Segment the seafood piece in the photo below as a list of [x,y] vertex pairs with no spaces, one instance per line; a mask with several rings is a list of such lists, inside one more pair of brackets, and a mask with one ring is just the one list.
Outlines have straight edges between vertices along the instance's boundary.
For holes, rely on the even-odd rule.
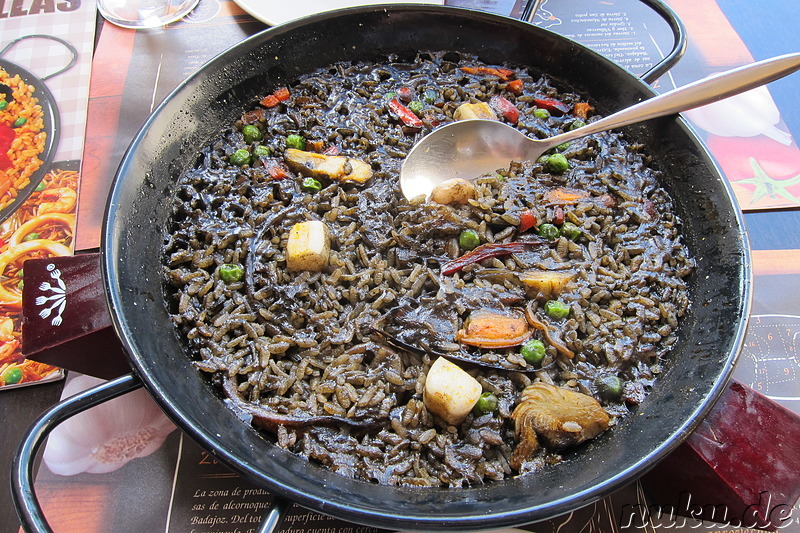
[[372,175],[372,168],[368,163],[354,158],[321,154],[299,150],[294,148],[288,148],[285,154],[287,164],[297,172],[317,178],[321,177],[333,180],[358,182],[363,183],[370,179]]
[[543,298],[548,298],[553,295],[558,295],[577,274],[573,271],[527,271],[519,274],[519,279],[528,287],[535,291]]
[[464,327],[456,333],[456,340],[464,344],[484,348],[507,348],[520,345],[530,338],[532,334],[524,314],[516,310],[500,311],[482,309],[473,311],[465,322]]
[[286,247],[286,258],[288,270],[295,272],[304,271],[322,271],[328,266],[330,251],[330,233],[328,228],[323,222],[316,220],[296,223],[291,229]]
[[497,116],[495,112],[488,103],[482,102],[476,103],[465,103],[460,105],[454,112],[453,117],[455,120],[480,119],[485,119],[498,120]]
[[63,187],[52,189],[45,189],[41,194],[37,211],[37,215],[42,215],[48,213],[72,213],[76,207],[77,201],[77,192],[69,187]]
[[482,387],[478,381],[458,366],[444,358],[440,356],[432,365],[426,377],[423,400],[428,410],[452,425],[459,425],[470,412],[478,401],[482,392]]
[[519,444],[512,455],[510,465],[519,472],[522,465],[539,447],[539,439],[543,441],[545,446],[554,450],[561,450],[581,443],[594,438],[607,429],[610,418],[598,402],[590,396],[538,381],[524,389],[519,403],[512,413],[512,418],[515,423],[515,435]]
[[430,195],[430,200],[433,202],[446,205],[451,204],[465,205],[470,199],[474,199],[476,195],[475,188],[471,181],[460,178],[455,178],[446,180],[434,187]]

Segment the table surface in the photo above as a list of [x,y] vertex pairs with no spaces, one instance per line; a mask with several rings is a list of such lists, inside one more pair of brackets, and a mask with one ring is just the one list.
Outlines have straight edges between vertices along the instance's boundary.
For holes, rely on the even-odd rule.
[[[35,419],[49,407],[58,401],[63,387],[63,382],[50,383],[0,392],[0,418],[3,422],[3,434],[0,440],[0,464],[10,465],[22,436]],[[749,212],[743,214],[751,247],[755,250],[779,250],[800,249],[800,211],[800,207],[787,209]],[[5,467],[0,470],[0,533],[18,531],[18,523],[10,495],[9,468]],[[739,0],[728,0],[729,4]]]

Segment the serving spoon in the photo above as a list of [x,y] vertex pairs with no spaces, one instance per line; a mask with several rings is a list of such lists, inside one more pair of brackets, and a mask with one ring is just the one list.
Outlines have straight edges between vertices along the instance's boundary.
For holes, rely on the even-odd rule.
[[545,139],[531,139],[511,125],[496,120],[472,119],[454,122],[438,128],[419,141],[408,154],[401,168],[400,185],[404,196],[409,200],[421,195],[427,196],[441,182],[454,178],[472,179],[508,166],[511,161],[529,161],[537,159],[549,150],[563,143],[596,133],[688,110],[721,100],[779,79],[800,69],[800,53],[792,53],[761,61],[711,76],[646,100],[579,128]]

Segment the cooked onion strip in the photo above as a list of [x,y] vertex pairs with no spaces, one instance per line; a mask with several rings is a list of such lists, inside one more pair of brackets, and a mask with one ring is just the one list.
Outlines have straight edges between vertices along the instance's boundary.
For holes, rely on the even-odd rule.
[[570,359],[574,358],[574,352],[573,352],[563,344],[563,342],[552,333],[548,325],[538,319],[532,307],[533,305],[533,301],[531,301],[526,308],[525,313],[527,320],[531,326],[542,331],[548,343],[555,347],[558,352]]

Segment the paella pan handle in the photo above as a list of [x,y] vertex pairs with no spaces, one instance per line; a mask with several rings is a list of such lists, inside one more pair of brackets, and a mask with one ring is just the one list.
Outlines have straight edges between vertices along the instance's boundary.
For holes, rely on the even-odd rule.
[[[671,50],[663,59],[642,75],[641,79],[650,85],[669,70],[678,62],[685,52],[687,44],[686,30],[683,24],[673,10],[661,0],[640,0],[667,22],[673,35],[673,46]],[[527,0],[519,19],[532,23],[537,10],[544,0]]]
[[141,387],[143,383],[133,374],[128,374],[121,377],[74,395],[45,412],[31,427],[26,434],[14,458],[11,475],[13,500],[23,529],[28,532],[51,533],[52,531],[45,518],[33,489],[34,461],[38,450],[51,431],[62,422],[71,417],[90,408]]
[[71,59],[66,66],[57,71],[41,77],[39,78],[43,81],[56,76],[70,69],[76,64],[78,57],[77,49],[69,42],[56,36],[43,34],[33,34],[31,35],[23,36],[13,40],[6,45],[0,52],[0,57],[4,56],[6,52],[10,49],[17,43],[23,40],[31,38],[42,38],[52,40],[64,45],[71,54]]
[[[12,495],[23,530],[30,533],[53,533],[46,519],[34,491],[34,462],[38,451],[46,438],[55,427],[69,418],[95,406],[142,387],[143,383],[137,376],[131,373],[76,394],[57,404],[37,419],[25,435],[14,458],[11,475]],[[271,533],[277,531],[286,513],[291,506],[290,502],[278,496],[275,496],[259,528],[259,533]]]

